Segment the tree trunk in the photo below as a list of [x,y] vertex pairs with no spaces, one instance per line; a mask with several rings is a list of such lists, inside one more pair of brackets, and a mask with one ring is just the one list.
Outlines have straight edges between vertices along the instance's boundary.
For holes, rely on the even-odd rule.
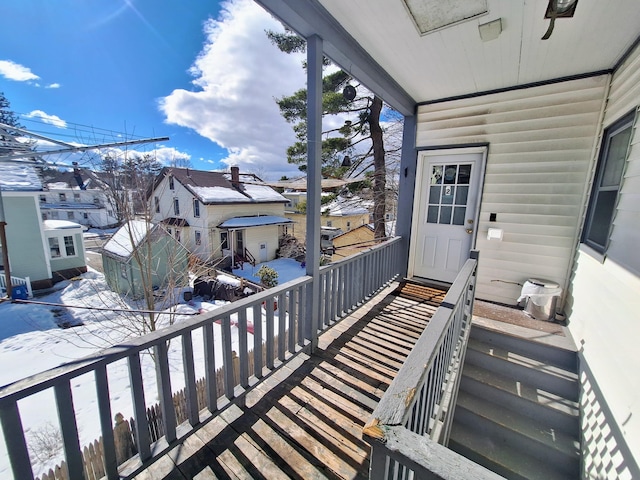
[[374,205],[374,235],[376,239],[386,237],[385,218],[386,199],[385,195],[386,185],[386,175],[385,154],[383,136],[383,132],[380,123],[380,116],[383,104],[381,99],[375,95],[370,109],[369,124],[373,148],[374,166],[374,183],[373,187]]

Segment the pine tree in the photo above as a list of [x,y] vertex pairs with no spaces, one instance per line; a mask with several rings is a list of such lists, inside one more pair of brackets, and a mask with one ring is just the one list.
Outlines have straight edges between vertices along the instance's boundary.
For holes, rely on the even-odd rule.
[[[17,114],[11,110],[10,104],[9,100],[5,97],[4,93],[0,91],[0,123],[6,125],[18,128],[23,128],[19,121]],[[15,141],[15,137],[18,136],[16,131],[12,130],[9,128],[4,128],[0,126],[0,156],[10,154],[16,150]]]
[[[341,70],[323,76],[323,90],[322,105],[323,115],[333,115],[348,114],[353,115],[355,121],[346,121],[342,127],[323,132],[322,149],[322,171],[324,175],[341,178],[348,172],[368,170],[373,165],[374,226],[376,239],[385,237],[386,182],[386,162],[383,130],[380,121],[384,106],[381,98],[361,87],[357,89],[355,99],[346,94],[350,90],[354,92],[352,84],[354,81],[348,73]],[[307,128],[306,113],[307,89],[301,89],[291,95],[276,100],[282,115],[289,122],[294,124],[297,141],[287,149],[288,162],[299,165],[300,170],[306,171],[307,145]],[[280,50],[287,53],[306,51],[306,41],[291,32],[279,33],[270,31],[266,34]],[[358,144],[372,142],[364,154],[356,154]],[[346,156],[350,157],[351,165],[344,161]],[[328,65],[329,61],[324,58],[324,64]]]

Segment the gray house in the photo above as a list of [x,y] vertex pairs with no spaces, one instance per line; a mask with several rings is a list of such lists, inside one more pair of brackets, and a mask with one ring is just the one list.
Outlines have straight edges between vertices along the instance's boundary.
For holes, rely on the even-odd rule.
[[104,246],[102,254],[104,272],[107,283],[113,291],[136,298],[143,298],[145,284],[157,289],[185,286],[188,280],[188,251],[160,225],[154,225],[144,221],[132,220],[123,225]]

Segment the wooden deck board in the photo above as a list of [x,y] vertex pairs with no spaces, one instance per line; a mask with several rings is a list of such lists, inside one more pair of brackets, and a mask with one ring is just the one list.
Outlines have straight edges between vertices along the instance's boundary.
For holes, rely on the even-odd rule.
[[428,287],[407,283],[400,288],[389,288],[323,334],[313,355],[309,357],[303,354],[278,370],[247,395],[246,406],[231,405],[134,479],[138,480],[229,479],[368,479],[370,446],[361,439],[362,428],[428,322],[445,292]]

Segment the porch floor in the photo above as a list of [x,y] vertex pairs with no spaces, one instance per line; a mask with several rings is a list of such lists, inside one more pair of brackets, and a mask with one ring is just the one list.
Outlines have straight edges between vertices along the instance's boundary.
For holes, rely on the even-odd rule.
[[245,407],[232,405],[134,478],[138,480],[185,479],[337,479],[368,478],[369,460],[369,446],[362,440],[361,430],[443,298],[445,291],[410,283],[395,284],[386,289],[322,335],[316,352],[311,356],[300,354],[247,395]]

